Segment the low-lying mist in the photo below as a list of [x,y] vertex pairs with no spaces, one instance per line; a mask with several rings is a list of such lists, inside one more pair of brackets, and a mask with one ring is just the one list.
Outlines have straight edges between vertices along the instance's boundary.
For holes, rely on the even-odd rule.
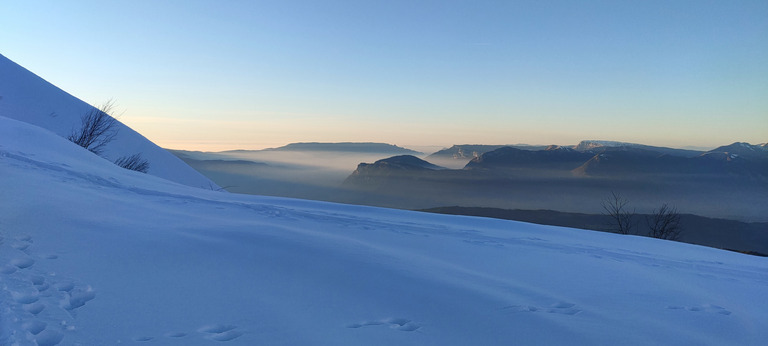
[[495,171],[478,169],[452,169],[465,166],[469,159],[430,159],[430,162],[451,169],[429,170],[385,169],[353,180],[349,177],[361,163],[370,163],[390,157],[392,153],[356,153],[333,151],[261,151],[198,152],[174,151],[177,155],[230,192],[298,198],[406,209],[422,209],[454,205],[476,207],[490,207],[510,209],[544,209],[597,214],[603,212],[601,202],[613,191],[623,194],[638,212],[647,213],[665,203],[677,206],[683,212],[707,216],[745,221],[764,222],[768,220],[764,205],[768,189],[765,184],[753,184],[736,179],[730,180],[703,175],[647,175],[643,176],[623,175],[604,177],[579,176],[568,170],[539,169]]
[[[641,151],[637,157],[632,151],[622,151],[593,157],[587,153],[542,151],[537,154],[501,148],[495,155],[463,157],[417,154],[419,158],[391,152],[363,152],[312,150],[275,150],[211,152],[172,151],[180,158],[230,192],[306,199],[404,209],[419,210],[457,206],[466,212],[474,208],[500,208],[502,215],[514,215],[523,221],[541,222],[541,210],[550,210],[548,223],[562,226],[606,230],[593,220],[603,220],[603,204],[612,193],[619,193],[627,202],[627,210],[639,214],[650,214],[665,203],[686,215],[680,223],[690,228],[681,240],[698,244],[766,254],[768,247],[754,245],[768,236],[768,214],[766,210],[768,186],[763,175],[742,175],[742,170],[722,171],[722,166],[703,166],[714,170],[691,170],[689,166],[676,164],[680,159],[662,156],[659,160]],[[735,220],[730,223],[707,218]],[[534,155],[549,155],[542,159]],[[501,154],[512,156],[499,159]],[[586,215],[575,217],[573,213]]]
[[392,153],[368,153],[333,151],[308,151],[242,150],[218,152],[198,152],[174,150],[174,154],[230,192],[263,195],[343,202],[341,186],[345,179],[363,162],[372,162],[392,156]]

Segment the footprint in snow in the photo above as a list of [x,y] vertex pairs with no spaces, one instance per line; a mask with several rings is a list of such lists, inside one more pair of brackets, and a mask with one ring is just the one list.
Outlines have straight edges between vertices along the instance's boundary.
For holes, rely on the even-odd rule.
[[184,332],[169,332],[164,335],[165,337],[174,338],[179,338],[187,336],[188,334]]
[[64,336],[63,332],[56,329],[51,329],[49,328],[42,331],[36,335],[35,340],[38,346],[53,346],[59,344],[63,340]]
[[10,238],[5,238],[9,241],[0,244],[0,254],[16,254],[0,265],[0,280],[3,284],[0,288],[0,296],[6,295],[9,299],[4,304],[3,316],[10,318],[3,320],[9,324],[2,326],[12,332],[11,336],[3,341],[13,344],[31,344],[51,346],[62,344],[68,332],[74,331],[76,318],[74,311],[95,298],[95,291],[89,286],[76,285],[73,281],[58,277],[49,272],[45,272],[45,263],[35,261],[59,258],[54,254],[42,255],[32,253],[34,243],[32,237],[27,234]]
[[28,312],[36,316],[46,308],[44,304],[37,302],[29,304],[25,304],[23,308]]
[[415,323],[410,320],[403,318],[390,318],[388,319],[367,321],[360,323],[355,323],[347,325],[346,327],[355,329],[367,326],[375,326],[380,325],[387,326],[392,329],[411,332],[420,329],[421,327],[419,324]]
[[198,332],[205,334],[205,338],[217,341],[230,341],[236,339],[244,334],[236,330],[237,327],[232,325],[217,324],[213,324],[204,326],[198,329]]
[[20,269],[26,269],[34,265],[35,261],[31,258],[27,257],[20,257],[12,260],[11,260],[10,264]]
[[0,267],[0,274],[5,274],[7,275],[12,274],[18,270],[17,267],[16,267],[12,265],[5,265]]
[[20,235],[15,237],[15,240],[19,241],[28,242],[32,243],[32,237],[29,235]]
[[11,294],[12,298],[18,303],[23,304],[31,304],[37,302],[39,299],[39,291],[35,290],[27,290],[25,291],[12,291]]
[[724,315],[730,315],[732,312],[720,306],[716,305],[708,304],[709,305],[697,306],[681,306],[673,305],[667,306],[667,309],[674,310],[682,310],[692,312],[697,312],[714,313]]
[[18,250],[23,251],[27,249],[31,246],[31,243],[25,242],[16,242],[12,244],[11,247]]
[[28,331],[33,335],[37,335],[46,329],[47,325],[46,323],[41,321],[36,320],[32,320],[23,323],[21,327]]
[[[226,325],[215,324],[213,325],[209,325],[199,328],[197,331],[202,334],[203,338],[215,341],[231,341],[243,335],[241,331],[234,330],[238,327]],[[184,338],[189,336],[191,334],[184,332],[175,331],[163,334],[163,337],[174,339]],[[143,335],[133,338],[133,340],[139,342],[147,342],[155,340],[155,337]]]
[[487,246],[500,247],[504,247],[504,244],[501,243],[496,241],[490,240],[463,240],[464,242],[475,245]]
[[28,277],[29,282],[32,283],[33,287],[39,291],[39,292],[43,292],[49,289],[50,285],[43,276],[35,275]]
[[[211,324],[200,327],[196,331],[201,334],[203,338],[215,341],[231,341],[243,335],[243,332],[237,330],[238,327],[233,325],[219,324]],[[163,334],[163,337],[176,339],[181,338],[189,337],[190,333],[178,331],[174,331]],[[152,336],[140,336],[133,338],[134,341],[145,342],[155,340],[156,338]]]
[[581,312],[582,310],[575,308],[576,304],[565,302],[557,302],[559,303],[552,304],[546,307],[542,307],[530,305],[510,305],[503,308],[505,310],[516,312],[540,312],[553,313],[567,315],[575,315]]
[[66,282],[61,282],[54,284],[54,287],[59,291],[65,292],[69,292],[73,290],[75,286],[73,282],[68,282],[64,281]]
[[95,291],[89,286],[83,288],[75,288],[67,292],[68,303],[63,306],[67,310],[73,310],[79,308],[83,306],[89,301],[95,299]]

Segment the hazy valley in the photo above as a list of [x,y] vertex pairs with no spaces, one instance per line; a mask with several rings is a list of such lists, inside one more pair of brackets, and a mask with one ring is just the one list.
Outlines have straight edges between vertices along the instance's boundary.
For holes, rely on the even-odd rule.
[[[537,210],[551,210],[550,219],[535,217],[537,223],[611,231],[610,223],[604,220],[602,203],[613,192],[622,195],[636,214],[649,214],[665,203],[690,216],[682,218],[681,225],[686,230],[680,240],[709,246],[761,253],[768,253],[768,218],[765,207],[768,202],[768,151],[765,144],[736,143],[705,151],[660,147],[609,141],[583,141],[577,145],[565,146],[501,145],[456,145],[428,155],[386,144],[366,143],[302,143],[274,149],[249,151],[205,152],[171,151],[177,156],[231,192],[268,195],[417,210],[457,206],[453,213],[475,215],[470,208],[489,208],[504,209],[517,220],[531,221]],[[569,213],[593,215],[590,222],[567,222]],[[642,235],[646,232],[644,217],[637,216],[635,232]],[[700,217],[721,219],[726,223],[702,222]]]
[[0,346],[129,345],[209,346],[216,345],[462,346],[467,345],[765,345],[768,338],[768,74],[768,3],[764,0],[718,1],[138,1],[0,1]]

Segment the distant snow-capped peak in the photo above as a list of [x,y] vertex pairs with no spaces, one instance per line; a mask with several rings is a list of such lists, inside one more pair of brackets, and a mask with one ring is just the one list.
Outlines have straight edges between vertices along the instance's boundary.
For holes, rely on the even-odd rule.
[[573,147],[573,149],[578,150],[587,150],[600,147],[610,147],[631,146],[641,146],[633,143],[620,142],[616,141],[594,140],[584,140],[580,142],[580,143]]

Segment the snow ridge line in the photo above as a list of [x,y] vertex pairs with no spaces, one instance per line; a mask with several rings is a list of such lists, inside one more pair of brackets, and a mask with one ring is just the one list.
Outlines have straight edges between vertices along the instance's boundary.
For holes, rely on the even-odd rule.
[[16,154],[0,150],[0,157],[7,158],[31,165],[42,169],[65,174],[70,177],[101,186],[135,193],[141,195],[167,198],[171,198],[193,202],[200,202],[215,205],[236,206],[245,208],[269,215],[276,216],[287,214],[287,211],[294,212],[294,210],[266,204],[258,204],[258,209],[256,204],[250,203],[219,201],[191,195],[179,194],[148,189],[123,184],[119,182],[114,178],[110,178],[106,179],[98,175],[80,172],[68,168],[68,165],[41,161],[30,158],[23,153]]

